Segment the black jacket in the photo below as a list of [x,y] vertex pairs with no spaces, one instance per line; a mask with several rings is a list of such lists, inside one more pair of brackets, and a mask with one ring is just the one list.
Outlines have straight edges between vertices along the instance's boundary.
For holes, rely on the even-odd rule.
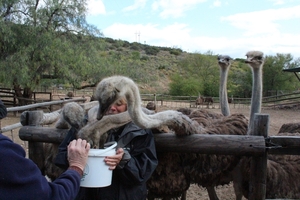
[[146,199],[147,193],[146,182],[150,177],[155,169],[158,163],[153,135],[151,130],[147,129],[142,129],[133,123],[131,122],[116,130],[109,131],[108,136],[107,142],[116,141],[118,142],[118,146],[124,149],[128,154],[124,156],[126,162],[121,162],[119,166],[114,170],[113,169],[112,183],[110,186],[99,189],[98,198],[100,200],[142,200]]

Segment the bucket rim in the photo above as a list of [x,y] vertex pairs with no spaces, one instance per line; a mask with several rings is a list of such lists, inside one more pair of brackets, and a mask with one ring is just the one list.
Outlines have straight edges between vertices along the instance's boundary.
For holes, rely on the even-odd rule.
[[[104,149],[90,149],[89,154],[88,152],[88,156],[101,156],[101,155],[110,151],[115,148],[116,148],[117,144],[117,142],[114,142],[113,144],[108,147]],[[94,151],[98,150],[97,151],[97,152]]]

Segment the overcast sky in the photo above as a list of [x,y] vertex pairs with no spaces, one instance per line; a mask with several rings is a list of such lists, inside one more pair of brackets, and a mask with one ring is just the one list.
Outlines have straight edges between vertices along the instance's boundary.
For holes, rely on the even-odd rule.
[[277,53],[290,53],[296,58],[300,57],[300,0],[88,0],[88,5],[89,13],[87,17],[88,23],[95,25],[101,30],[105,37],[124,40],[131,42],[138,42],[154,46],[175,47],[180,48],[185,51],[204,53],[211,50],[214,54],[227,54],[234,58],[245,58],[246,51],[253,50],[258,50],[262,51],[267,55],[274,55]]

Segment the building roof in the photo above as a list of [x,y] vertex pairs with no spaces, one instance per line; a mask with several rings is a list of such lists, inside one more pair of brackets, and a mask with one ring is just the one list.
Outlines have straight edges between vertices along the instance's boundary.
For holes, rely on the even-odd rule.
[[300,78],[297,73],[298,72],[300,72],[300,66],[299,68],[285,69],[282,71],[287,72],[294,72],[295,75],[298,79],[300,82]]
[[285,72],[300,72],[300,67],[298,68],[284,69],[282,70]]

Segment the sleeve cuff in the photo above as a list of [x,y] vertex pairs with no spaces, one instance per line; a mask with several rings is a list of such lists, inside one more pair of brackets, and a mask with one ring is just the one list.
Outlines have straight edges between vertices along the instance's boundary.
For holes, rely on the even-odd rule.
[[123,157],[119,164],[117,166],[118,169],[123,169],[127,163],[128,163],[131,158],[131,156],[126,148],[125,150],[124,148],[124,152]]
[[82,171],[79,167],[75,166],[69,166],[71,167],[67,168],[75,171],[79,173],[80,177],[84,176],[83,175],[83,169]]

